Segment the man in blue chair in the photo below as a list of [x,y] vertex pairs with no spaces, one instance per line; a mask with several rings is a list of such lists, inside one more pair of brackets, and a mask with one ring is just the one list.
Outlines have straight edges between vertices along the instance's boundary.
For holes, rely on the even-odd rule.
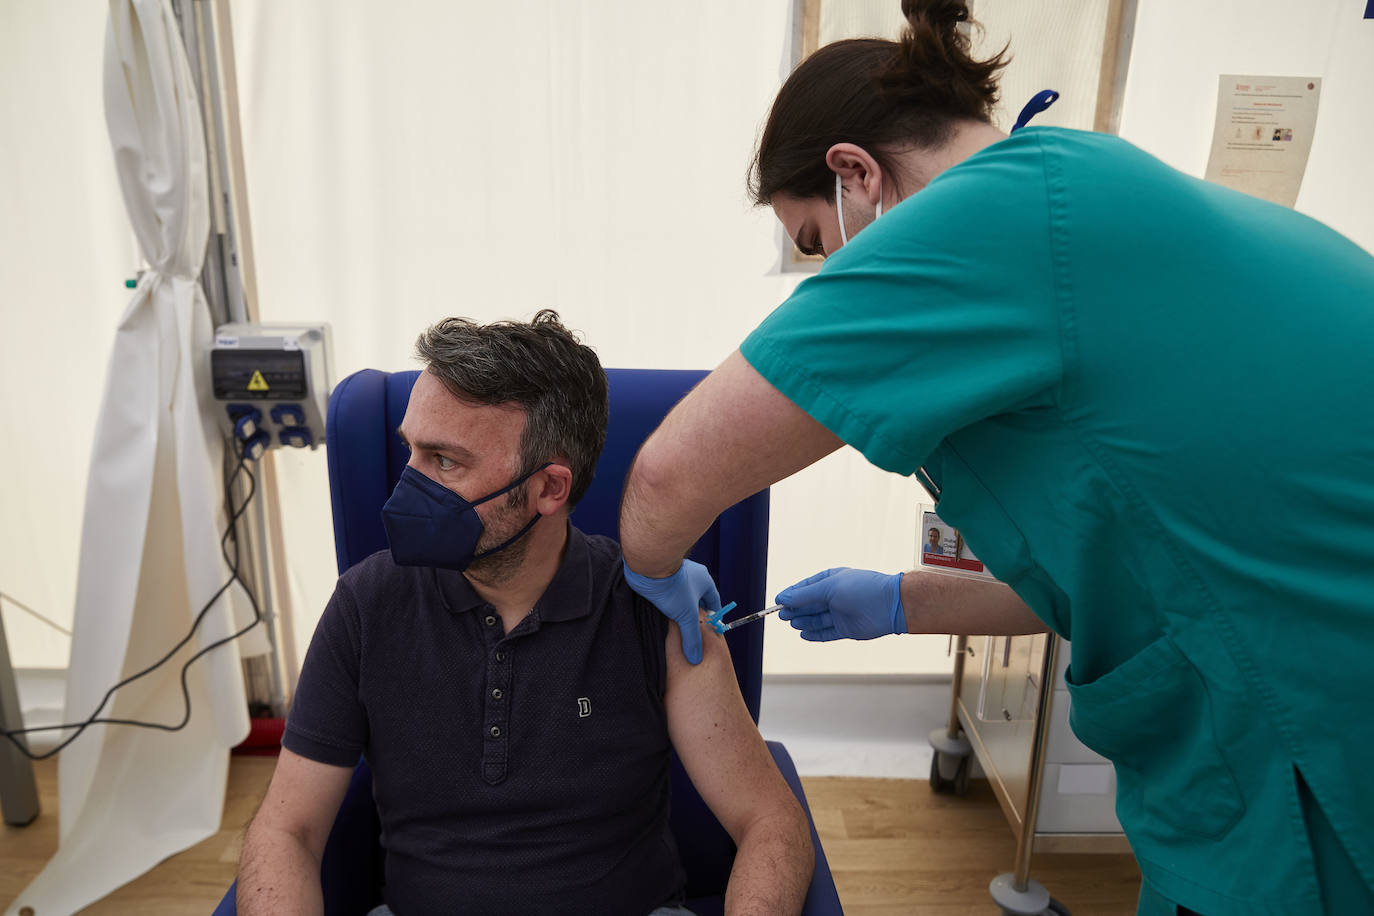
[[386,854],[385,901],[374,914],[680,914],[684,877],[668,820],[670,751],[674,746],[695,786],[738,846],[726,899],[727,913],[799,913],[814,862],[807,819],[773,762],[738,691],[725,640],[708,632],[701,666],[684,661],[676,628],[625,584],[619,547],[610,539],[582,535],[567,518],[588,486],[604,441],[608,408],[605,376],[594,352],[577,341],[549,310],[527,323],[478,324],[447,319],[422,334],[416,348],[427,369],[417,379],[399,433],[411,450],[408,464],[383,514],[391,545],[343,574],[308,650],[273,780],[245,838],[237,895],[240,914],[320,913],[320,856],[359,755],[371,765]]

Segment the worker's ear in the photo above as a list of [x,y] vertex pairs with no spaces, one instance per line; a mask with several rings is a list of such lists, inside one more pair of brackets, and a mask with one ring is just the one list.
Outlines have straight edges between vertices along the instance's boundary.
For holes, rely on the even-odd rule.
[[563,464],[553,463],[535,475],[533,481],[535,485],[532,491],[536,510],[542,515],[552,515],[566,505],[571,493],[572,475],[570,468]]
[[851,194],[856,183],[862,187],[864,195],[870,205],[876,205],[882,192],[882,179],[883,175],[881,167],[867,151],[852,143],[842,142],[834,145],[827,151],[825,163],[830,170],[841,176],[845,186]]

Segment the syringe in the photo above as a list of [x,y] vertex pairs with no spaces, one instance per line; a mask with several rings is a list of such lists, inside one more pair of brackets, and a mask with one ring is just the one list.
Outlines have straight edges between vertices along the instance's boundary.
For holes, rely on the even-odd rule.
[[771,606],[759,611],[745,616],[730,622],[723,624],[723,631],[727,631],[746,624],[756,621],[781,610],[783,606],[779,604]]

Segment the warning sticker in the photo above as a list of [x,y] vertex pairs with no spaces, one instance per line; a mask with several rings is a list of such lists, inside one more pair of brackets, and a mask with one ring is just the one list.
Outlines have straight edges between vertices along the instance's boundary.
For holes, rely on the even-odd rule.
[[253,374],[247,386],[247,391],[268,391],[269,387],[260,370],[254,370]]

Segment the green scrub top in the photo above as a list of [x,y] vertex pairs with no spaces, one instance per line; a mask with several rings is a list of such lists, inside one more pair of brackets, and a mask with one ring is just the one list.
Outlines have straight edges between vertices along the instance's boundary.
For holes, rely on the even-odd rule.
[[[1374,781],[1364,772],[1374,753],[1370,722],[1374,641],[1374,258],[1336,232],[1296,212],[1184,175],[1116,137],[1054,128],[1028,128],[947,171],[854,237],[761,324],[740,347],[748,362],[787,397],[882,469],[907,475],[923,464],[941,488],[940,516],[959,528],[979,558],[1071,646],[1071,723],[1082,742],[1112,760],[1117,770],[1117,810],[1150,890],[1206,915],[1374,911],[1350,899],[1319,902],[1320,888],[1374,898]],[[1324,844],[1315,820],[1335,831]]]

